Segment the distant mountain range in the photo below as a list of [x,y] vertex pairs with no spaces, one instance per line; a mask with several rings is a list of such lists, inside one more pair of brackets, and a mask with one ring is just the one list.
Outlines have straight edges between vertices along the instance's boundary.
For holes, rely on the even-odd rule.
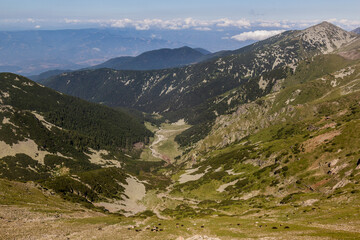
[[[154,70],[170,68],[181,67],[198,62],[203,61],[216,57],[220,55],[224,55],[228,51],[221,51],[221,52],[212,54],[212,53],[204,49],[200,48],[192,48],[185,46],[184,47],[172,49],[166,48],[145,52],[135,57],[127,56],[114,58],[107,61],[98,65],[93,66],[85,69],[93,69],[108,68],[118,70]],[[74,70],[63,70],[58,69],[54,70],[50,70],[42,73],[38,75],[29,76],[29,78],[40,83],[48,78],[65,73],[71,72]]]
[[16,31],[0,31],[0,72],[12,72],[28,76],[32,75],[36,75],[46,71],[57,69],[69,69],[74,70],[88,67],[99,64],[112,58],[124,56],[136,56],[147,51],[164,48],[178,48],[183,46],[200,47],[216,52],[221,50],[236,49],[254,42],[255,41],[251,40],[240,42],[230,38],[229,36],[233,36],[242,31],[237,28],[230,28],[223,31],[202,31],[186,29],[180,30],[144,30],[140,31],[126,28],[122,29],[118,28],[103,28],[99,29],[79,29],[57,30],[38,30]]
[[351,32],[353,32],[359,34],[360,34],[360,27],[355,29]]
[[198,62],[202,58],[211,53],[204,49],[194,49],[186,46],[181,48],[171,49],[162,49],[150,51],[141,54],[135,57],[120,57],[111,59],[101,64],[90,67],[90,69],[109,68],[117,70],[153,70],[178,67]]
[[0,32],[0,71],[6,71],[15,72],[24,75],[31,75],[38,74],[47,70],[60,69],[77,69],[86,67],[100,63],[114,57],[127,55],[134,56],[146,51],[167,47],[172,48],[187,45],[180,42],[173,42],[148,36],[137,36],[124,30],[114,29],[76,29],[74,30],[45,30],[4,32]]

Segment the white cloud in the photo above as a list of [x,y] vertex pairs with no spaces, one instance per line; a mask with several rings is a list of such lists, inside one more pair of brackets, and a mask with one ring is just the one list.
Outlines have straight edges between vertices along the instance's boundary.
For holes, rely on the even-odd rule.
[[295,21],[289,20],[278,20],[280,21],[274,20],[258,20],[254,22],[253,21],[252,25],[264,28],[278,28],[287,29],[302,29],[316,24],[321,22],[323,20],[299,20]]
[[288,22],[282,21],[259,21],[258,24],[258,26],[262,27],[273,28],[283,28],[287,29],[292,27],[295,25],[293,24]]
[[208,31],[213,29],[210,27],[236,27],[240,28],[251,27],[251,22],[245,19],[237,20],[231,20],[226,18],[222,19],[212,20],[201,20],[190,18],[186,18],[184,19],[174,19],[170,20],[154,19],[134,20],[128,19],[110,20],[110,27],[116,27],[121,28],[132,27],[138,30],[147,30],[153,28],[165,29],[174,30],[189,29],[193,29],[201,31]]
[[78,19],[69,19],[65,18],[64,21],[64,22],[68,24],[75,23],[81,23],[82,21]]
[[40,25],[36,25],[35,28],[36,29],[40,29],[42,27]]
[[[16,19],[12,19],[0,18],[0,23],[9,24],[18,24],[25,23],[34,26],[31,24],[41,24],[42,29],[52,24],[58,25],[61,24],[65,27],[68,25],[87,26],[116,27],[114,28],[133,28],[139,30],[164,29],[167,30],[176,30],[191,29],[201,31],[221,31],[229,28],[250,29],[264,29],[268,30],[285,29],[303,29],[321,22],[325,19],[299,20],[270,20],[260,19],[252,21],[244,18],[242,19],[235,19],[223,18],[208,20],[203,20],[192,18],[162,19],[148,19],[136,20],[127,18],[119,19],[86,19],[66,18],[58,20],[28,18]],[[335,19],[328,19],[326,20],[347,30],[351,30],[360,26],[360,21],[356,19]]]
[[32,18],[28,18],[27,21],[28,22],[35,23],[36,21],[36,20]]
[[265,39],[281,33],[285,31],[283,30],[269,30],[271,31],[265,30],[256,30],[258,31],[254,31],[244,32],[242,33],[231,37],[231,39],[237,40],[238,41],[257,40],[263,40]]
[[208,27],[197,27],[193,29],[196,29],[194,30],[203,31],[211,31],[212,29]]
[[339,19],[333,18],[335,19],[328,19],[327,21],[339,26],[350,30],[355,29],[355,28],[360,27],[360,21],[356,20],[343,19]]
[[232,20],[225,18],[217,20],[214,21],[214,22],[216,26],[221,27],[234,27],[243,28],[247,28],[251,26],[251,22],[248,20],[244,19],[236,20]]

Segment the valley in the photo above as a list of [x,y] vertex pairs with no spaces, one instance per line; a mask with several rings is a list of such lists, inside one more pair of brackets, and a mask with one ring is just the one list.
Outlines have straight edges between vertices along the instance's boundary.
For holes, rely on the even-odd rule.
[[174,239],[178,240],[279,239],[357,239],[360,233],[360,152],[358,148],[360,141],[360,36],[324,22],[304,30],[288,31],[213,59],[182,67],[158,70],[120,70],[104,68],[62,73],[43,82],[44,86],[19,75],[8,73],[0,73],[0,239]]

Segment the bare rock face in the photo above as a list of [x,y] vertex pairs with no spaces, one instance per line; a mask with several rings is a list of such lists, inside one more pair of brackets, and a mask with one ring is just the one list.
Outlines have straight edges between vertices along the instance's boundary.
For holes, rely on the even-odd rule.
[[330,53],[349,43],[357,38],[357,34],[350,32],[348,32],[330,23],[326,22],[323,22],[319,24],[306,29],[300,32],[298,35],[300,37],[303,44],[306,49],[318,49],[321,53],[325,54]]

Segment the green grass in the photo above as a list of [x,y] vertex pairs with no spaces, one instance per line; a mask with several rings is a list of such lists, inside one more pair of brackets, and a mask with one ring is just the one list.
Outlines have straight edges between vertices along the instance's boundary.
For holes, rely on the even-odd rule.
[[48,192],[45,195],[42,190],[31,183],[26,183],[4,180],[6,179],[0,179],[0,205],[16,206],[21,207],[29,207],[32,211],[41,212],[67,212],[82,211],[80,206],[64,200],[57,195],[53,195]]
[[[174,138],[189,127],[189,125],[180,125],[164,123],[158,128],[148,123],[145,123],[146,127],[155,133],[155,137],[151,139],[150,144],[156,151],[170,159],[171,162],[174,162],[175,158],[182,154],[182,150],[179,145],[175,142]],[[142,153],[140,158],[146,161],[161,161],[161,159],[154,157],[149,147],[146,147]],[[151,144],[159,138],[159,134],[163,135],[166,139],[158,143],[154,145]],[[161,129],[161,131],[158,130]]]
[[163,161],[161,159],[157,158],[152,155],[152,152],[147,146],[142,152],[140,156],[140,159],[144,161],[155,162]]
[[144,124],[147,129],[154,133],[158,128],[151,123],[149,122],[145,122]]

